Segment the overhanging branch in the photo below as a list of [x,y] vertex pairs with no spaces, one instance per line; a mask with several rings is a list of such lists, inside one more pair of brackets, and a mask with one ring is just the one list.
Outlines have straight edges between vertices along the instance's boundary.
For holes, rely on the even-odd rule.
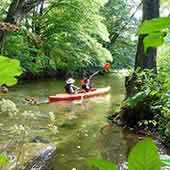
[[136,9],[130,17],[128,21],[126,22],[125,23],[122,27],[122,29],[121,27],[118,33],[113,33],[115,34],[111,35],[110,45],[113,45],[116,41],[122,32],[127,26],[133,18],[137,12],[139,8],[140,8],[143,3],[143,1],[141,1],[139,5],[138,5]]

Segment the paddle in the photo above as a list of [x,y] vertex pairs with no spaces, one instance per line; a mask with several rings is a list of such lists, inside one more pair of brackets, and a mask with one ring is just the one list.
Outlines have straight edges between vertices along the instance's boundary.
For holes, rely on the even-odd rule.
[[106,63],[103,65],[103,69],[107,70],[108,69],[110,68],[111,64],[110,63]]
[[102,69],[97,71],[90,76],[89,75],[89,80],[90,80],[96,75],[100,72],[100,71],[109,69],[111,65],[109,64],[111,63],[107,63],[103,64],[103,65]]

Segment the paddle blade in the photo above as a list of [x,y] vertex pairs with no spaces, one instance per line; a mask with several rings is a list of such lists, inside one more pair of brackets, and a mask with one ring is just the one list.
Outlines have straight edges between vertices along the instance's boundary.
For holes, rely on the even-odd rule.
[[104,69],[109,69],[111,65],[109,64],[111,63],[105,63],[103,66]]

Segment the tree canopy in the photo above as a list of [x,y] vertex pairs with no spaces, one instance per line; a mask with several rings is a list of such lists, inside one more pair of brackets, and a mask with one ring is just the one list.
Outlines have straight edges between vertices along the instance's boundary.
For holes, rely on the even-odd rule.
[[[115,68],[131,67],[134,63],[135,43],[128,35],[136,23],[134,19],[129,20],[130,16],[128,12],[129,8],[124,8],[129,4],[123,0],[109,0],[111,1],[103,0],[57,0],[39,1],[35,4],[33,0],[30,1],[29,8],[25,9],[25,6],[28,6],[27,1],[21,0],[19,1],[17,6],[12,6],[15,4],[15,0],[3,0],[0,10],[1,21],[5,23],[7,17],[12,15],[11,11],[13,11],[13,20],[8,22],[12,25],[5,24],[4,29],[5,31],[1,30],[1,38],[0,42],[1,46],[1,54],[8,57],[20,60],[22,66],[25,74],[29,73],[35,75],[43,74],[45,72],[55,71],[61,73],[75,73],[80,74],[94,72],[96,69],[101,67],[103,63],[114,61],[112,65]],[[129,25],[122,31],[121,29],[125,24]],[[6,34],[6,30],[13,31],[13,33]],[[17,24],[16,27],[12,24]]]

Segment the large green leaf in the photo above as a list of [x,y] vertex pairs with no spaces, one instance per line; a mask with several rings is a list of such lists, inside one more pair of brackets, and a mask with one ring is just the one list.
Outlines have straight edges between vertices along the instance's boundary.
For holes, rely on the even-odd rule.
[[104,160],[88,160],[87,163],[92,166],[96,167],[100,170],[116,170],[117,169],[116,165],[108,161]]
[[138,33],[141,34],[148,34],[156,32],[159,32],[165,29],[170,28],[170,17],[161,17],[163,18],[154,19],[145,21],[140,27]]
[[149,47],[157,47],[161,46],[164,42],[164,37],[162,33],[154,33],[150,34],[144,38],[144,50],[145,54],[147,50]]
[[129,155],[128,160],[128,170],[160,170],[160,159],[159,154],[155,145],[152,141],[151,139],[145,139],[137,144],[132,150]]
[[20,62],[19,61],[15,59],[11,59],[3,56],[0,56],[0,71],[1,69],[0,76],[0,85],[6,84],[4,85],[10,86],[15,85],[17,83],[17,79],[14,77],[19,76],[22,74],[22,70],[20,64]]
[[0,165],[5,165],[9,162],[9,158],[8,160],[7,156],[5,156],[5,155],[1,153],[0,156]]

